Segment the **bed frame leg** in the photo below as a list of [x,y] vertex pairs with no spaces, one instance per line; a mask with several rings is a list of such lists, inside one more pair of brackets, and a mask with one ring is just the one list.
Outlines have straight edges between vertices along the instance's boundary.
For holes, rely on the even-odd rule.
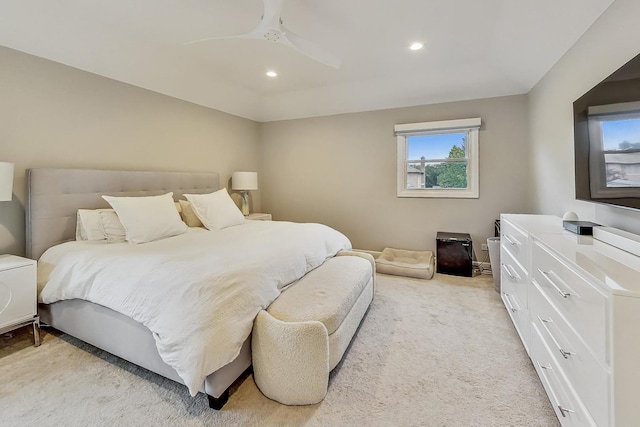
[[211,409],[218,410],[222,409],[223,406],[227,403],[229,396],[229,389],[226,389],[221,396],[217,398],[207,394],[208,398],[209,406]]

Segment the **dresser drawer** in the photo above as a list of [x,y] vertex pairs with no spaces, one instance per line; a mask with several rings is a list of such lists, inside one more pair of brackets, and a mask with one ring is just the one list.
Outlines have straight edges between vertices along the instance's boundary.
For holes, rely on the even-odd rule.
[[608,356],[606,352],[607,298],[603,294],[574,271],[536,242],[532,246],[532,260],[535,267],[532,273],[532,277],[538,285],[540,290],[562,315],[581,338],[593,351],[604,364],[608,363]]
[[595,356],[561,315],[555,309],[543,294],[534,278],[531,286],[529,311],[532,322],[545,344],[546,348],[550,349],[556,363],[561,369],[590,414],[600,427],[608,424],[609,414],[609,371],[597,360]]
[[517,295],[511,287],[511,284],[503,284],[501,288],[502,299],[515,327],[526,350],[528,353],[530,323],[528,310],[523,306]]
[[[576,395],[564,376],[561,369],[552,355],[552,351],[547,347],[537,326],[533,324],[531,330],[531,359],[545,389],[556,414],[563,427],[596,427],[596,424],[582,404],[580,400]],[[604,424],[599,427],[604,427],[608,424]]]
[[510,292],[516,295],[520,304],[524,308],[528,308],[528,279],[527,272],[515,260],[509,252],[505,252],[503,257],[501,253],[501,286],[507,286],[510,290]]
[[501,257],[504,256],[502,252],[506,251],[510,253],[525,270],[528,268],[528,235],[521,231],[509,222],[505,220],[501,222],[501,247],[503,250],[501,253]]

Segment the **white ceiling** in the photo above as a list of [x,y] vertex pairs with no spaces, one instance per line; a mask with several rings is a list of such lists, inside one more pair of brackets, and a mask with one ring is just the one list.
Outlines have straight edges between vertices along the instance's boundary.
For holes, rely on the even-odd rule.
[[[0,0],[0,41],[1,45],[184,100],[259,121],[268,121],[527,93],[604,11],[614,0],[285,0],[281,16],[284,24],[297,34],[313,41],[342,60],[341,69],[334,69],[314,61],[287,47],[265,41],[228,39],[189,45],[182,44],[193,39],[242,33],[250,30],[260,22],[263,7],[261,0]],[[422,51],[412,52],[406,48],[413,40],[422,40],[427,44]],[[275,80],[265,77],[266,69],[276,69],[280,75]]]

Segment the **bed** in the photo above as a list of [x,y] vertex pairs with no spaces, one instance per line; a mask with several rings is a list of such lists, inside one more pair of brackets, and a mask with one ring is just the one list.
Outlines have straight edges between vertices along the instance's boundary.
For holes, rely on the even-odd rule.
[[[50,248],[75,239],[76,231],[76,213],[78,209],[95,209],[109,207],[101,196],[106,194],[114,196],[150,196],[172,192],[176,201],[184,194],[210,193],[219,189],[219,176],[213,173],[127,171],[68,169],[28,169],[27,174],[26,234],[27,257],[37,259]],[[135,364],[175,381],[186,384],[181,375],[160,356],[155,337],[148,328],[130,317],[99,304],[76,298],[71,298],[48,304],[39,304],[39,314],[42,322]],[[237,355],[232,361],[207,375],[198,390],[208,395],[210,407],[218,409],[226,402],[231,384],[251,366],[251,335],[239,347]]]

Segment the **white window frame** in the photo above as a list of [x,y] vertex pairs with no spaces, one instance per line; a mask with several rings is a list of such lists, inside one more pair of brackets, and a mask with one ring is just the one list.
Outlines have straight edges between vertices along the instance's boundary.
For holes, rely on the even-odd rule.
[[[481,118],[464,119],[404,124],[399,124],[394,127],[397,143],[397,197],[447,198],[479,198],[479,129],[481,125]],[[463,189],[445,188],[407,188],[407,145],[409,136],[450,133],[455,132],[467,132],[467,188]]]

